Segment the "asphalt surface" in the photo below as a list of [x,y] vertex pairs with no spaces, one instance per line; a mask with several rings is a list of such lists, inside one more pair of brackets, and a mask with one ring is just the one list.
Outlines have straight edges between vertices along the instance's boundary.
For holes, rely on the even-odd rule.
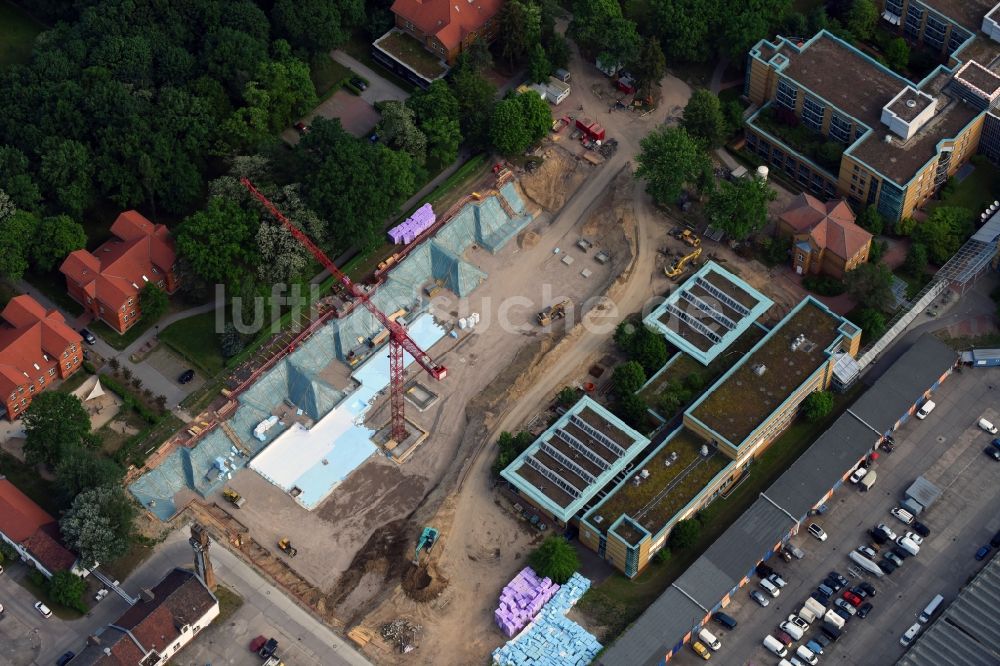
[[[171,662],[179,664],[259,666],[262,660],[248,651],[249,642],[259,634],[279,640],[278,654],[290,666],[365,666],[369,664],[352,646],[297,605],[224,547],[216,544],[210,550],[218,581],[244,598],[244,604],[223,623],[213,624],[201,632],[195,641],[184,648]],[[44,619],[32,606],[36,600],[9,576],[24,575],[24,565],[13,565],[0,579],[0,602],[4,607],[0,627],[0,664],[7,666],[50,666],[67,650],[78,651],[84,647],[87,637],[118,617],[127,607],[126,602],[115,595],[108,596],[81,620]],[[152,586],[175,566],[191,568],[193,560],[186,529],[178,529],[122,584],[132,594],[137,596],[141,589]]]
[[[757,578],[735,594],[735,600],[724,610],[738,620],[739,626],[730,632],[713,623],[711,630],[722,642],[722,650],[713,654],[712,664],[775,664],[779,659],[760,645],[763,638],[795,611],[832,569],[849,578],[852,586],[863,580],[850,575],[846,553],[869,541],[866,530],[883,521],[900,535],[907,528],[888,513],[916,477],[923,474],[945,491],[937,503],[918,518],[932,530],[917,556],[905,560],[904,566],[882,579],[864,577],[878,588],[871,613],[865,620],[855,618],[847,623],[843,637],[828,647],[819,662],[856,665],[892,664],[905,652],[898,640],[933,596],[941,592],[949,604],[964,584],[985,564],[974,560],[975,552],[1000,528],[1000,465],[982,453],[992,437],[975,426],[981,415],[1000,422],[1000,368],[961,371],[948,379],[933,396],[939,407],[925,420],[909,419],[895,435],[897,446],[893,454],[881,456],[875,467],[879,478],[870,492],[861,494],[853,485],[839,489],[828,502],[831,511],[816,519],[830,537],[823,543],[803,532],[791,541],[806,551],[806,558],[787,563],[775,558],[768,562],[789,584],[765,609],[750,600],[748,590],[757,589]],[[687,647],[670,662],[693,665],[702,661]],[[818,630],[812,629],[795,646],[803,644]]]

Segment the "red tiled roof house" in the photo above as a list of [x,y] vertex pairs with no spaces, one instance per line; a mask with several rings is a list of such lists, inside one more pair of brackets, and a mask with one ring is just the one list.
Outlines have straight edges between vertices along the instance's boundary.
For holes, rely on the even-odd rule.
[[799,275],[823,273],[839,279],[868,259],[872,237],[870,233],[855,223],[855,217],[846,201],[840,200],[823,203],[809,194],[800,194],[794,198],[788,209],[779,216],[778,233],[793,236],[792,264]]
[[485,39],[488,44],[496,35],[499,19],[498,15],[503,0],[395,0],[391,8],[395,17],[396,27],[418,39],[428,50],[452,65],[460,53],[466,49],[477,39]]
[[61,544],[59,528],[55,519],[19,490],[8,480],[0,476],[0,539],[11,545],[19,554],[22,559],[32,564],[48,578],[58,571],[73,570],[77,560],[76,556]]
[[22,295],[12,298],[0,314],[0,394],[5,417],[12,421],[20,417],[30,404],[32,397],[46,388],[58,379],[65,379],[78,370],[82,361],[81,336],[67,325],[62,315],[56,311],[46,312],[43,306],[30,296]]
[[200,578],[191,571],[175,568],[152,589],[142,591],[139,601],[116,620],[89,638],[87,644],[72,661],[73,665],[92,666],[129,666],[163,664],[168,661],[219,615],[219,604],[217,599]]
[[178,287],[175,272],[176,257],[173,242],[165,225],[154,224],[133,209],[120,214],[110,229],[115,237],[105,242],[93,253],[83,250],[77,250],[69,254],[60,267],[60,271],[66,276],[68,293],[88,311],[120,333],[126,332],[142,316],[139,307],[139,292],[148,283],[156,284],[168,293],[174,293]]

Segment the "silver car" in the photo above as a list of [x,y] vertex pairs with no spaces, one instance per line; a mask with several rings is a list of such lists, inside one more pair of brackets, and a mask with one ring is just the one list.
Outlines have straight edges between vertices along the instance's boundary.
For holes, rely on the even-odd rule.
[[764,594],[758,590],[751,590],[750,595],[754,601],[762,607],[767,607],[771,601],[767,598]]

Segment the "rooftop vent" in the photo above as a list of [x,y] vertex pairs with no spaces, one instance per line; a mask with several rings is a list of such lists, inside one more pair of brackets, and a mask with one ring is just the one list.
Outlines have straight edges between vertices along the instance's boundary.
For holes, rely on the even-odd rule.
[[33,368],[34,366],[35,370],[39,370],[41,369],[39,365],[37,363],[33,363]]
[[706,445],[702,445],[701,449],[700,450],[700,455],[707,458],[709,456],[710,450],[709,452],[709,447]]
[[145,275],[143,274],[141,277],[144,282],[149,282],[149,278]]
[[905,101],[905,105],[909,108],[914,108],[918,105],[917,104],[916,100],[912,99],[909,99]]
[[888,134],[884,136],[884,141],[887,145],[892,143],[892,135]]
[[759,377],[764,375],[767,369],[765,364],[758,364],[753,367],[753,372]]

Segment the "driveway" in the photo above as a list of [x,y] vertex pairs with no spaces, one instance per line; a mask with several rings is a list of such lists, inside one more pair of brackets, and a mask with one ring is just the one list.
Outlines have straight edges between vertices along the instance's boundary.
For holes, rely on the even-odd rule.
[[394,83],[386,79],[378,72],[370,68],[341,50],[333,50],[330,55],[337,62],[347,67],[369,82],[368,88],[360,96],[372,106],[377,102],[389,100],[404,101],[409,98],[409,94]]
[[[278,638],[279,653],[288,663],[305,666],[368,666],[368,662],[330,629],[316,620],[225,548],[213,543],[210,553],[218,581],[241,596],[245,603],[223,624],[209,627],[191,644],[183,650],[181,662],[193,664],[261,664],[246,648],[252,638],[261,634]],[[85,644],[87,637],[114,620],[128,608],[126,602],[116,595],[110,595],[80,620],[43,619],[33,608],[34,598],[5,573],[0,579],[0,601],[6,608],[0,627],[0,663],[16,666],[48,666],[67,650],[78,652]],[[155,551],[121,586],[136,597],[142,589],[153,586],[174,567],[190,568],[192,553],[187,540],[188,532],[182,528],[172,533]],[[25,566],[11,566],[13,576],[24,575]]]

